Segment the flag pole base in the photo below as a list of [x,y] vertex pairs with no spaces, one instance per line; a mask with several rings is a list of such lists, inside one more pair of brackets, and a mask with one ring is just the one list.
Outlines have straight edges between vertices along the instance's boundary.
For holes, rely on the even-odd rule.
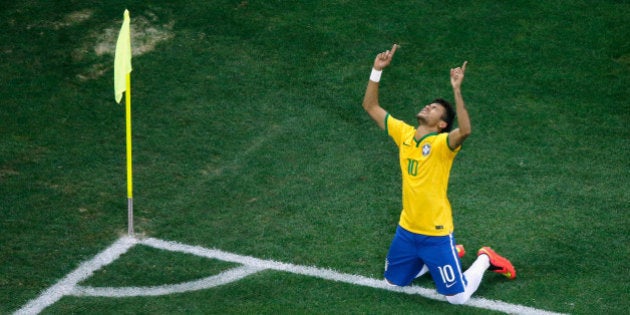
[[132,237],[134,237],[134,233],[133,214],[133,198],[128,198],[128,235]]

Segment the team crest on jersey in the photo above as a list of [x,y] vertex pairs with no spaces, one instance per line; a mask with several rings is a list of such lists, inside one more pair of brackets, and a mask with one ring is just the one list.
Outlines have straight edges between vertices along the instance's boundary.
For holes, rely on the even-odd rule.
[[424,157],[425,155],[425,157],[430,154],[431,150],[431,145],[429,144],[424,144],[422,148],[422,153]]

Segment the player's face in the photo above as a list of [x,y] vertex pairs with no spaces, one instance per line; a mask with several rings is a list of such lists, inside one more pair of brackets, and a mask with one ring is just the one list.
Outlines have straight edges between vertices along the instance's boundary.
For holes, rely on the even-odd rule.
[[445,110],[443,106],[437,103],[432,103],[422,108],[422,110],[415,116],[420,120],[431,126],[436,125],[441,121],[444,114]]

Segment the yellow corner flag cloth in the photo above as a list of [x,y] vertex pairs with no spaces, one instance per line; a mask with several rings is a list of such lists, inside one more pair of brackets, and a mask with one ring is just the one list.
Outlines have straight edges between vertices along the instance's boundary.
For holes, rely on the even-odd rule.
[[130,25],[129,10],[124,10],[124,20],[117,40],[114,65],[114,77],[115,99],[118,104],[121,101],[123,92],[125,92],[127,88],[126,80],[127,74],[132,71],[131,58],[132,56],[130,38]]

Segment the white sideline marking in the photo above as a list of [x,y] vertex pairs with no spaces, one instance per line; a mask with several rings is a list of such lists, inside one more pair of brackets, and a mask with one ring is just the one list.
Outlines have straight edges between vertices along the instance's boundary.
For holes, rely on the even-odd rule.
[[[206,289],[239,280],[247,276],[267,269],[287,272],[368,287],[421,296],[431,299],[445,301],[444,297],[434,290],[417,286],[398,287],[389,285],[383,279],[375,279],[362,276],[342,273],[333,270],[307,266],[303,266],[235,254],[224,251],[151,238],[140,240],[129,237],[122,237],[110,247],[90,260],[83,263],[76,269],[47,290],[43,291],[39,297],[30,301],[14,314],[37,314],[66,295],[81,296],[127,297],[134,296],[154,296]],[[242,266],[225,271],[219,274],[198,280],[178,284],[148,287],[98,288],[78,285],[78,283],[88,278],[97,270],[109,264],[137,244],[148,246],[159,249],[190,254],[198,256],[241,264]],[[469,306],[513,314],[540,314],[544,315],[561,314],[535,308],[498,301],[473,297],[465,305]]]
[[55,303],[64,296],[69,294],[73,291],[76,284],[88,278],[97,270],[113,262],[137,243],[136,238],[126,237],[122,237],[108,248],[94,257],[94,258],[83,263],[76,269],[57,282],[57,283],[41,293],[37,298],[30,301],[14,314],[35,314],[39,313],[49,306]]
[[[263,269],[269,269],[316,277],[324,279],[364,286],[409,294],[416,294],[431,299],[445,301],[445,298],[434,290],[417,286],[408,286],[404,287],[392,286],[388,284],[382,279],[375,279],[357,275],[345,274],[332,270],[306,266],[302,266],[268,260],[264,260],[248,256],[244,256],[213,249],[209,249],[198,246],[193,246],[169,241],[165,241],[153,238],[149,238],[140,242],[141,244],[164,250],[186,253],[204,257],[237,263],[245,265],[254,266]],[[481,298],[472,297],[465,305],[491,310],[500,311],[511,314],[539,314],[543,315],[561,314],[535,308],[498,301]]]

